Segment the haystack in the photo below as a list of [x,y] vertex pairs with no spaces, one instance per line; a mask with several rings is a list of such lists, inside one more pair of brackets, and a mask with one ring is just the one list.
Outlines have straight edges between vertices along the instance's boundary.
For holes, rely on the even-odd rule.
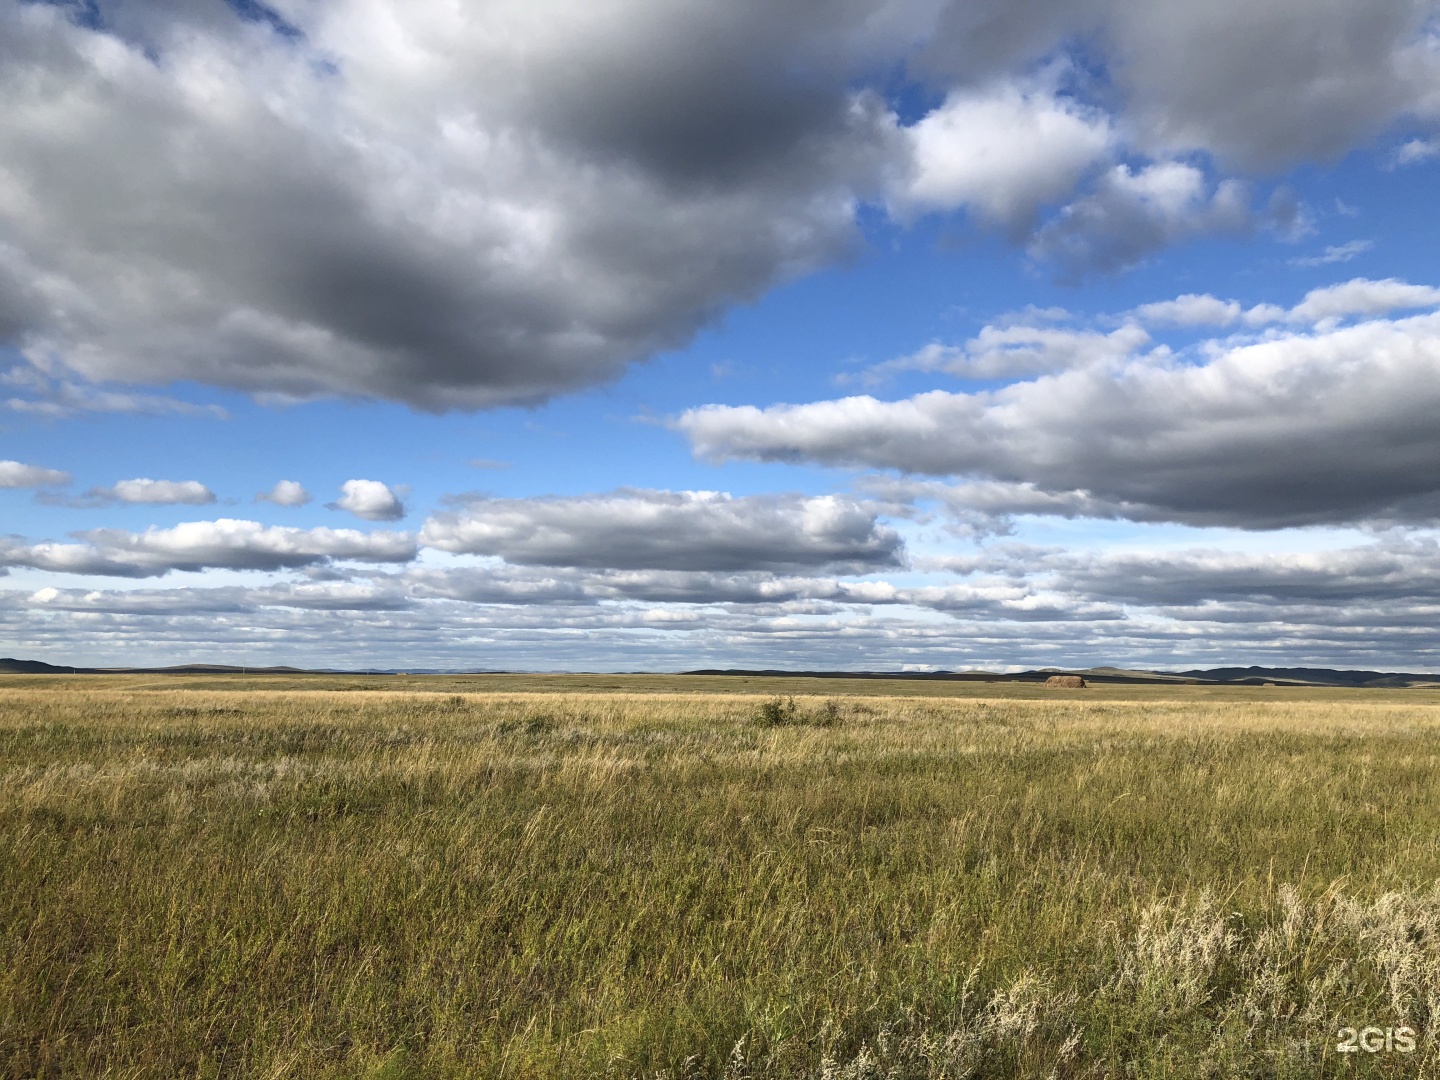
[[1083,677],[1076,675],[1054,675],[1047,678],[1045,685],[1052,688],[1087,688],[1087,684]]

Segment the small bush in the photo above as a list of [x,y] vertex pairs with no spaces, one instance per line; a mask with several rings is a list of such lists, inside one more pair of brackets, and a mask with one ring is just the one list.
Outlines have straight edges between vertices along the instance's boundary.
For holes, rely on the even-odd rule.
[[798,708],[792,696],[783,698],[775,697],[762,704],[756,722],[765,727],[792,726],[798,722]]
[[792,696],[773,698],[762,704],[755,721],[762,727],[804,726],[830,727],[840,722],[842,716],[838,702],[834,699],[828,699],[815,711],[802,711]]

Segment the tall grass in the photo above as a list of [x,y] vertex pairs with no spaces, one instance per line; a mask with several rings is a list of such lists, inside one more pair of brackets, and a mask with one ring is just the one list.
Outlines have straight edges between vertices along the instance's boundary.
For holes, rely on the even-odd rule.
[[[1179,688],[1139,701],[1116,695],[796,698],[787,723],[764,723],[768,694],[247,692],[15,680],[0,696],[0,1065],[6,1076],[792,1078],[1416,1075],[1440,1067],[1430,1028],[1440,1003],[1440,710],[1425,697],[1354,694],[1340,701],[1205,695]],[[1416,1053],[1336,1054],[1338,1029],[1370,1025],[1416,1029]]]

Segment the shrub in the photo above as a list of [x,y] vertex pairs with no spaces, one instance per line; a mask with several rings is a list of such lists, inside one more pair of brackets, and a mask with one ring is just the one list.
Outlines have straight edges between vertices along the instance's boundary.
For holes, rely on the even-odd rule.
[[818,709],[809,712],[801,710],[792,696],[773,698],[761,705],[756,721],[762,727],[805,726],[831,727],[842,719],[839,703],[834,699],[827,699]]
[[762,704],[756,721],[764,727],[791,726],[798,723],[798,708],[792,695],[784,698],[776,697]]

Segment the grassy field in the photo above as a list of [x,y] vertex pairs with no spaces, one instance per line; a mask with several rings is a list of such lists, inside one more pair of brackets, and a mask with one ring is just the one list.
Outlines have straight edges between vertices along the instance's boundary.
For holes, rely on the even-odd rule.
[[[762,1078],[1436,1076],[1440,1065],[1440,712],[1440,692],[1154,687],[1055,692],[1028,685],[642,677],[18,677],[0,678],[0,1075],[11,1077],[253,1077]],[[1414,1028],[1416,1051],[1336,1052],[1341,1028]]]

